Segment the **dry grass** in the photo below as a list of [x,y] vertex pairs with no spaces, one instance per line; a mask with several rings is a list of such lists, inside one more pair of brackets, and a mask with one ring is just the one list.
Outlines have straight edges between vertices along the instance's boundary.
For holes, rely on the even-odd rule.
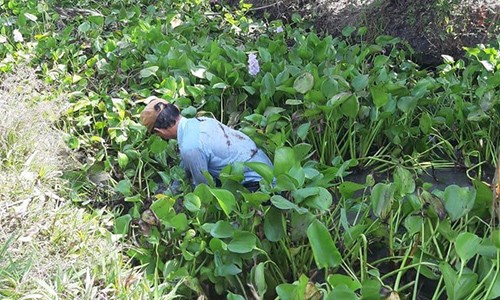
[[65,98],[51,96],[49,88],[43,85],[36,77],[33,70],[26,67],[21,67],[0,79],[0,281],[0,298],[13,299],[146,299],[151,290],[141,271],[128,267],[127,258],[120,254],[123,246],[103,225],[112,224],[111,216],[99,211],[90,214],[65,199],[66,191],[65,184],[60,177],[62,171],[71,162],[70,153],[63,142],[62,133],[54,129],[53,122],[65,108]]

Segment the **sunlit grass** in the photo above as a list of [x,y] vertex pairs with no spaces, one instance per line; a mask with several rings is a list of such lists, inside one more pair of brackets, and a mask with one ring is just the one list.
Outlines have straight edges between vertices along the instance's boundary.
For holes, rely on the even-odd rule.
[[73,164],[70,152],[66,148],[62,139],[62,134],[53,128],[52,124],[64,106],[64,97],[53,98],[51,90],[40,83],[31,69],[23,67],[0,79],[0,242],[0,298],[13,299],[150,299],[149,294],[154,292],[146,282],[145,277],[138,267],[130,267],[129,259],[121,254],[123,246],[118,238],[105,228],[112,225],[112,216],[103,211],[95,211],[91,214],[83,208],[79,208],[65,199],[66,191],[65,183],[59,177],[67,164]]

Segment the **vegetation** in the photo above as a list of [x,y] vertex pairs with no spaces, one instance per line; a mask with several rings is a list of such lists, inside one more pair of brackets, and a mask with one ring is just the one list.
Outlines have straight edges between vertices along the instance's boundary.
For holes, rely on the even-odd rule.
[[[3,233],[0,243],[0,296],[21,299],[35,285],[32,297],[61,298],[156,298],[187,297],[241,299],[376,299],[388,297],[406,297],[414,299],[494,299],[500,296],[500,240],[492,207],[498,199],[494,183],[482,181],[497,162],[500,142],[500,40],[465,49],[467,58],[458,60],[443,54],[443,63],[432,70],[422,69],[412,61],[412,49],[398,38],[382,35],[371,44],[364,40],[368,28],[345,27],[341,36],[319,36],[297,16],[289,23],[252,21],[248,4],[235,11],[201,1],[167,1],[150,5],[148,1],[0,1],[0,69],[6,81],[24,62],[34,67],[42,83],[59,88],[43,94],[16,95],[19,86],[30,87],[37,79],[17,83],[0,101],[0,110],[15,113],[0,136],[2,167],[1,225],[8,224],[18,209],[37,211],[29,222],[44,232],[36,246],[47,243],[56,258],[94,257],[62,269],[55,279],[42,277],[21,287],[38,255],[13,255],[12,247],[19,249],[30,231],[25,227]],[[247,193],[240,184],[243,165],[227,166],[221,177],[222,186],[201,185],[192,190],[187,183],[179,195],[157,194],[158,188],[184,176],[177,164],[176,143],[148,135],[138,122],[144,99],[152,94],[174,101],[186,116],[209,114],[249,134],[274,160],[274,170],[258,163],[246,164],[264,177],[259,192]],[[474,185],[470,187],[452,185],[439,189],[420,175],[453,166],[464,170]],[[56,157],[60,145],[42,135],[51,124],[59,129],[77,164],[69,167],[53,165],[35,157]],[[36,108],[53,103],[65,106],[62,115],[49,118]],[[119,250],[126,254],[139,268],[129,266]],[[356,182],[350,175],[364,172],[366,178]],[[111,217],[113,235],[103,228]],[[19,175],[12,186],[2,184]],[[179,200],[184,210],[173,209]],[[61,221],[81,223],[72,227]],[[66,101],[53,102],[60,94]],[[50,214],[50,204],[59,212]]]

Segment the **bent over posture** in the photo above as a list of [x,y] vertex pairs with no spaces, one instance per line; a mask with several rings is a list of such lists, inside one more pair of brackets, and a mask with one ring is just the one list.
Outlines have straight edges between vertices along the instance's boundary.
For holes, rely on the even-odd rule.
[[[225,125],[214,119],[205,117],[195,118],[186,118],[182,116],[176,106],[164,100],[156,98],[149,102],[141,114],[141,121],[150,133],[154,133],[166,140],[171,139],[177,139],[180,153],[181,165],[195,186],[201,183],[207,183],[207,179],[203,176],[203,172],[208,171],[213,178],[217,180],[222,169],[228,165],[238,162],[262,162],[273,168],[272,163],[266,154],[246,135]],[[259,174],[245,166],[243,184],[249,191],[255,191],[259,186],[259,182],[262,178]]]

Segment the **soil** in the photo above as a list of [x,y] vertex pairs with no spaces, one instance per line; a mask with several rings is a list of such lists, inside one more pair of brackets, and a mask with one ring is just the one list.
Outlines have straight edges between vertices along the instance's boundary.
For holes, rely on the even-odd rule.
[[[385,34],[399,37],[408,42],[415,51],[414,60],[423,65],[437,65],[441,63],[443,54],[450,55],[455,58],[461,58],[464,54],[463,47],[469,47],[494,41],[500,38],[500,1],[496,0],[347,0],[280,0],[276,1],[268,0],[245,0],[253,6],[251,10],[256,16],[266,18],[270,20],[281,19],[285,22],[289,22],[294,13],[298,13],[312,24],[316,31],[337,36],[341,34],[342,29],[348,26],[358,27],[365,26],[369,29],[365,38],[371,41],[377,36]],[[226,0],[227,4],[234,7],[239,5],[240,0]]]

